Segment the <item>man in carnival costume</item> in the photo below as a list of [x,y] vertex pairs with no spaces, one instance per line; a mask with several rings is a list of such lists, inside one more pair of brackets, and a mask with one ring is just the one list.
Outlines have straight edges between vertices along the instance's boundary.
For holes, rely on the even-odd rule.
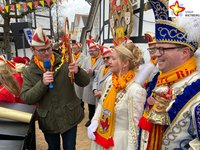
[[[30,104],[37,104],[37,109],[39,126],[44,134],[45,139],[48,144],[48,150],[60,150],[60,136],[62,137],[63,149],[66,150],[75,150],[76,140],[77,124],[80,123],[84,116],[82,108],[80,104],[81,102],[77,97],[74,89],[74,85],[71,81],[70,77],[68,76],[69,72],[74,72],[74,81],[77,85],[82,86],[86,86],[89,82],[89,78],[86,72],[82,69],[75,63],[70,63],[69,65],[64,61],[60,61],[63,60],[60,56],[52,52],[52,45],[49,38],[44,34],[41,27],[40,27],[35,30],[32,39],[31,48],[33,55],[31,62],[29,67],[25,69],[24,74],[24,79],[22,91],[21,96],[25,103]],[[50,62],[49,69],[47,69],[45,62]],[[52,83],[54,87],[50,89],[49,84]]]
[[89,55],[85,60],[82,66],[82,68],[86,70],[90,78],[90,83],[85,88],[84,86],[83,95],[83,101],[88,104],[89,114],[89,119],[85,125],[87,128],[90,125],[91,121],[92,118],[95,112],[95,108],[96,100],[95,95],[94,97],[92,89],[93,87],[93,81],[97,73],[97,72],[102,64],[103,64],[103,60],[101,55],[101,51],[100,51],[98,43],[97,43],[90,37],[91,38],[86,41],[89,49],[89,51],[88,49]]
[[[82,65],[84,61],[86,56],[81,52],[82,46],[82,44],[77,42],[75,41],[77,40],[72,40],[72,54],[74,62],[80,66],[78,67],[82,67]],[[83,91],[83,87],[81,87],[75,84],[74,87],[75,85],[75,91],[79,99],[81,99],[82,102],[81,103],[82,108],[84,109],[84,102],[82,101]]]
[[149,83],[157,72],[158,70],[156,66],[157,64],[156,57],[153,55],[155,55],[155,51],[156,43],[155,34],[151,32],[146,32],[145,35],[145,39],[148,43],[148,47],[147,49],[149,52],[150,57],[150,61],[146,62],[146,63],[141,65],[138,70],[138,74],[137,72],[135,83],[136,82],[142,86],[143,86],[148,89],[148,87]]
[[200,80],[200,76],[199,72],[198,59],[195,55],[195,51],[197,50],[200,39],[200,18],[178,18],[174,20],[168,16],[168,1],[158,0],[149,0],[150,4],[153,9],[156,21],[156,40],[157,42],[155,52],[157,59],[158,69],[161,71],[153,77],[147,96],[147,102],[144,114],[139,124],[142,129],[140,143],[140,149],[144,150],[179,149],[190,149],[197,150],[200,146]]
[[101,66],[98,71],[93,82],[93,93],[96,98],[96,107],[102,94],[102,90],[104,83],[108,77],[112,74],[110,70],[109,61],[109,60],[111,56],[111,49],[104,46],[99,46],[99,47],[101,51],[102,56],[104,64],[102,65]]

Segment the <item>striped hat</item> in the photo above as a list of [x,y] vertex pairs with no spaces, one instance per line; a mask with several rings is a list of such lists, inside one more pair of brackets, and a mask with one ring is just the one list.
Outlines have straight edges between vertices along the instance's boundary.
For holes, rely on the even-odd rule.
[[102,56],[104,56],[106,54],[111,52],[111,49],[104,46],[99,45],[100,51],[101,49]]
[[44,33],[41,27],[38,27],[33,34],[31,46],[45,46],[50,44],[50,40]]

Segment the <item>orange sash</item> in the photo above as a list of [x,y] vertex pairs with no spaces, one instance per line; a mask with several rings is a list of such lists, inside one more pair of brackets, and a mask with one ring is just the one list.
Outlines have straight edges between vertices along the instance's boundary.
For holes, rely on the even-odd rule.
[[101,56],[100,51],[98,55],[96,56],[98,57],[91,57],[91,67],[95,64],[97,59]]
[[103,76],[109,71],[110,67],[108,66],[104,66],[102,74]]
[[78,59],[81,53],[80,50],[77,54],[73,54],[74,59],[75,63]]
[[[46,69],[44,67],[43,62],[38,59],[36,55],[34,55],[34,61],[36,64],[40,69],[41,70],[44,72],[46,72]],[[51,65],[51,69],[50,69],[52,72],[52,67],[55,61],[55,58],[54,54],[52,54],[50,60]]]

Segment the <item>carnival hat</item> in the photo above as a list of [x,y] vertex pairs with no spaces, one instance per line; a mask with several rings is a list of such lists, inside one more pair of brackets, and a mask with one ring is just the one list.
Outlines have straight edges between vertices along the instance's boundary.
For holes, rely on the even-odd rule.
[[24,56],[23,59],[24,59],[28,62],[30,62],[30,59],[26,56]]
[[99,48],[98,42],[97,44],[95,41],[88,39],[90,40],[86,40],[86,42],[88,46],[89,49],[95,48]]
[[25,59],[21,57],[17,56],[19,57],[14,57],[13,60],[15,63],[21,63],[25,64]]
[[31,46],[45,46],[50,44],[50,40],[44,33],[41,27],[38,27],[33,34]]
[[155,44],[156,42],[155,34],[151,32],[146,32],[144,36],[145,36],[145,39],[148,43],[148,45]]
[[94,48],[99,48],[99,44],[95,42],[92,36],[90,35],[88,40],[86,40],[86,42],[88,46],[89,49]]
[[[156,42],[161,43],[168,43],[179,44],[184,45],[190,47],[191,50],[195,52],[198,47],[198,43],[200,39],[200,33],[198,32],[200,28],[200,19],[192,18],[190,16],[190,21],[186,23],[186,17],[179,17],[175,19],[176,18],[169,17],[168,6],[168,1],[164,0],[149,0],[149,2],[153,10],[156,22],[155,25]],[[191,30],[193,30],[192,34],[190,34]],[[188,24],[188,26],[186,29],[186,24]],[[180,18],[182,18],[182,21],[180,21]],[[198,24],[198,26],[197,26],[194,24]]]
[[104,46],[99,45],[100,51],[101,49],[101,51],[103,57],[106,53],[107,54],[111,52],[111,49]]

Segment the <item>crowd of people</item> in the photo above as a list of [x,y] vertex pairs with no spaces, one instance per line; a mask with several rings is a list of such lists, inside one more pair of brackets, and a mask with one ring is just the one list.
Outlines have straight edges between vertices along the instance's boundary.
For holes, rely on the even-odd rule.
[[[62,140],[63,150],[76,150],[76,145],[77,125],[86,117],[88,120],[86,124],[88,137],[91,141],[91,150],[162,150],[167,149],[182,150],[186,149],[193,150],[200,150],[200,94],[199,54],[197,53],[200,42],[200,33],[196,31],[200,29],[200,18],[190,18],[190,23],[182,21],[174,20],[168,16],[168,5],[160,0],[148,0],[153,9],[155,17],[155,33],[148,32],[144,34],[148,44],[148,49],[150,56],[150,61],[143,62],[144,58],[141,49],[134,44],[130,39],[126,38],[122,41],[109,48],[98,44],[91,36],[86,42],[88,48],[86,56],[82,51],[82,44],[73,40],[71,43],[72,57],[72,61],[69,62],[62,52],[55,52],[53,44],[45,34],[40,26],[33,33],[30,48],[33,54],[31,60],[27,57],[16,57],[11,61],[7,60],[3,57],[0,57],[0,100],[10,102],[23,103],[37,106],[37,112],[39,127],[43,133],[49,150],[60,150]],[[87,104],[89,115],[90,116],[84,116],[84,111]],[[64,43],[60,49],[66,48]]]

